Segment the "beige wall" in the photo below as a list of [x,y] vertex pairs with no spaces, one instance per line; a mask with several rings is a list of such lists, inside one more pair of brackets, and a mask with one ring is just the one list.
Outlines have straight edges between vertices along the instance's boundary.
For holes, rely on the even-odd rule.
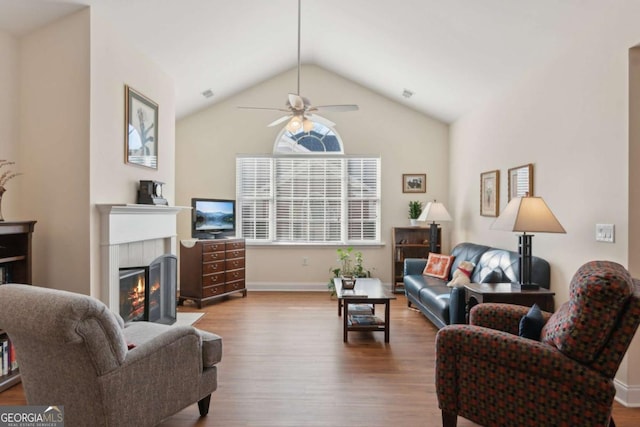
[[[0,31],[0,95],[0,141],[0,159],[15,161],[16,165],[5,166],[0,170],[1,174],[8,170],[20,172],[23,166],[18,157],[18,128],[17,123],[18,111],[18,40],[8,34]],[[19,210],[21,186],[22,179],[18,177],[10,181],[6,186],[7,191],[2,197],[1,211],[5,220],[19,219]]]
[[[166,183],[163,188],[163,194],[170,204],[174,205],[175,153],[175,93],[172,79],[152,61],[138,52],[103,20],[95,13],[91,13],[91,67],[90,139],[91,143],[90,162],[90,205],[109,203],[136,203],[139,180],[154,180]],[[125,153],[124,141],[125,123],[125,83],[138,91],[159,105],[158,144],[158,170],[124,163]],[[100,277],[100,214],[95,206],[90,212],[91,228],[91,294],[98,296]]]
[[[629,188],[639,184],[630,180],[629,164],[637,164],[640,153],[629,159],[628,128],[628,49],[640,40],[640,29],[634,19],[640,12],[640,3],[626,8],[610,8],[593,26],[594,32],[578,34],[570,49],[548,64],[544,64],[504,94],[487,105],[455,123],[451,132],[451,149],[454,154],[450,163],[451,209],[455,220],[452,241],[469,240],[516,250],[517,239],[514,233],[489,230],[493,219],[479,216],[478,196],[480,172],[497,168],[502,172],[500,209],[506,206],[507,168],[534,162],[534,194],[545,199],[567,231],[566,235],[536,234],[533,244],[533,253],[550,261],[552,269],[552,288],[556,293],[557,306],[567,300],[570,279],[579,266],[590,259],[609,259],[630,266],[634,275],[639,276],[637,259],[640,254],[629,252],[629,242],[640,238],[637,227],[631,230],[630,222],[636,222],[638,217],[637,207],[630,217],[628,197]],[[629,360],[638,360],[639,346],[637,337],[617,377],[628,393],[621,399],[640,405],[640,364],[629,365]],[[615,244],[595,242],[595,223],[615,223]]]
[[[449,153],[447,125],[387,99],[335,74],[316,66],[303,66],[301,93],[317,105],[357,103],[361,109],[356,112],[325,114],[327,118],[336,123],[336,130],[342,137],[347,154],[380,154],[382,161],[382,237],[385,242],[384,247],[359,247],[365,258],[365,265],[373,270],[373,274],[387,283],[391,283],[391,254],[390,243],[391,227],[408,225],[407,213],[409,200],[427,201],[435,198],[446,203]],[[210,197],[235,198],[235,153],[271,153],[280,127],[266,128],[267,124],[280,116],[278,112],[239,110],[237,106],[283,106],[288,92],[295,92],[296,69],[277,76],[203,111],[179,121],[176,130],[176,204],[190,206],[190,197]],[[337,265],[335,247],[328,248],[296,247],[291,246],[261,247],[252,246],[247,251],[247,281],[249,288],[265,287],[297,290],[313,288],[322,289],[331,275],[329,268]],[[403,173],[427,173],[427,194],[402,194],[401,179]],[[190,237],[190,221],[188,213],[179,215],[179,234],[182,239]],[[308,258],[308,266],[302,266],[303,256]]]
[[[38,220],[34,237],[34,284],[99,296],[100,264],[100,245],[99,212],[94,205],[101,203],[136,203],[138,180],[156,180],[167,183],[164,194],[172,205],[174,200],[175,98],[172,80],[150,60],[136,51],[90,9],[86,8],[21,38],[19,42],[19,120],[1,114],[0,119],[18,123],[19,145],[23,185],[21,218]],[[155,170],[124,164],[125,101],[124,84],[132,86],[159,104],[159,168]],[[0,37],[0,58],[11,58]],[[8,81],[0,75],[2,85]],[[0,73],[6,73],[4,65]]]
[[25,172],[23,186],[24,218],[37,220],[34,237],[33,282],[39,285],[85,293],[89,292],[90,265],[89,260],[89,157],[90,119],[89,16],[88,9],[65,18],[22,38],[20,42],[20,158]]

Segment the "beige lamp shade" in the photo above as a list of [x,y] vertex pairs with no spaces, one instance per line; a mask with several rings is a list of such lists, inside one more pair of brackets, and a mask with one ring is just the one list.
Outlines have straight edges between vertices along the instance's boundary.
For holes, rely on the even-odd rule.
[[451,221],[452,219],[450,215],[442,203],[441,203],[435,201],[427,203],[417,221],[430,221],[434,222],[439,221]]
[[566,233],[566,231],[541,197],[514,197],[495,221],[492,225],[490,229],[520,232]]

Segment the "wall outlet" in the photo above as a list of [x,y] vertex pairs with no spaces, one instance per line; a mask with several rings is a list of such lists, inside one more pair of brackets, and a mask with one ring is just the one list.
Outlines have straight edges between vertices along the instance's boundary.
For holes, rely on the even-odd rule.
[[596,241],[607,242],[614,243],[614,224],[596,224]]
[[306,256],[302,258],[302,266],[308,266],[308,256],[307,258]]

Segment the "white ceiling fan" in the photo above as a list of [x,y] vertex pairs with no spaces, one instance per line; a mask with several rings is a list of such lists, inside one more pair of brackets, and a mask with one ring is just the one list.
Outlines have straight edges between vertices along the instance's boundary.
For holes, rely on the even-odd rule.
[[300,76],[301,56],[300,52],[301,16],[301,0],[298,0],[298,31],[297,72],[297,92],[294,94],[290,93],[284,108],[258,107],[238,107],[244,109],[253,109],[277,111],[281,111],[288,114],[277,119],[267,126],[272,127],[289,120],[286,126],[287,130],[294,134],[301,129],[307,132],[311,131],[315,122],[331,127],[336,124],[316,114],[319,111],[339,112],[354,111],[359,109],[358,105],[352,104],[312,106],[309,99],[300,95]]

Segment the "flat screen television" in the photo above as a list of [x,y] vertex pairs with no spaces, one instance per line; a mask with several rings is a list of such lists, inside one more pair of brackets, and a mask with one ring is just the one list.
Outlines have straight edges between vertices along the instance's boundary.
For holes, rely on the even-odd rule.
[[192,238],[209,239],[231,236],[235,236],[235,200],[196,198],[192,198]]

